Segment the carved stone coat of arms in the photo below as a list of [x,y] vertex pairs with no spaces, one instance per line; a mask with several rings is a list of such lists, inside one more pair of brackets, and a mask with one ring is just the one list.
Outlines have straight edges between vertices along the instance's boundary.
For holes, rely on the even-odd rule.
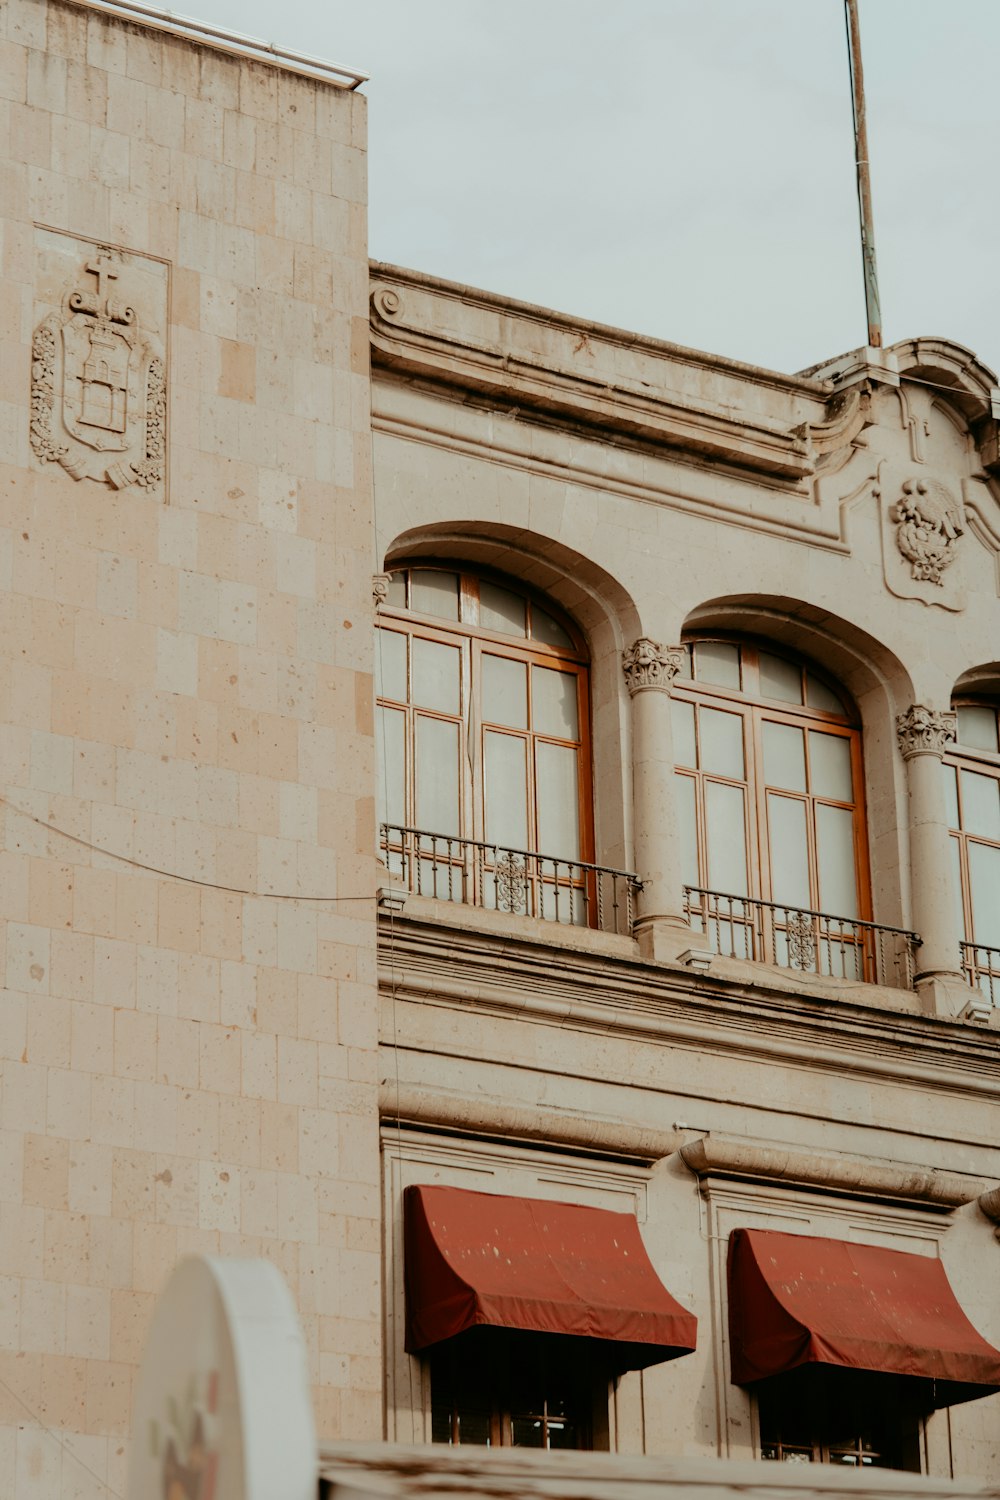
[[166,454],[166,373],[162,346],[154,330],[144,323],[143,309],[122,292],[125,285],[142,286],[142,275],[129,275],[131,257],[104,248],[85,255],[74,280],[64,287],[60,306],[36,324],[32,344],[30,442],[39,463],[57,463],[76,480],[88,478],[122,489],[133,484],[148,489],[163,485]]

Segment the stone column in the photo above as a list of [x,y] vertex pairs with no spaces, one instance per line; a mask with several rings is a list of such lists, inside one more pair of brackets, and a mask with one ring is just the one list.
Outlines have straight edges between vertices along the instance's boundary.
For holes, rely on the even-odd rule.
[[623,668],[632,703],[632,747],[634,843],[635,869],[644,883],[639,898],[639,925],[647,928],[656,920],[687,930],[683,913],[681,858],[676,813],[670,703],[671,683],[684,662],[682,647],[666,647],[647,638],[639,638],[623,654]]
[[900,749],[907,766],[910,845],[910,865],[913,925],[921,941],[916,953],[916,978],[925,985],[930,981],[961,981],[960,936],[955,924],[955,908],[942,761],[947,746],[956,739],[956,714],[914,705],[895,719]]

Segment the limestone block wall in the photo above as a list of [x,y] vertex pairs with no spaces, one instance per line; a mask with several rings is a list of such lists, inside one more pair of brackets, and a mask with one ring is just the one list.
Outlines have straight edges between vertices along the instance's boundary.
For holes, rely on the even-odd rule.
[[6,1495],[96,1497],[123,1492],[131,1385],[153,1300],[177,1259],[190,1251],[267,1255],[287,1275],[308,1331],[320,1434],[379,1435],[381,1403],[371,690],[371,572],[364,98],[338,87],[56,0],[11,0],[0,10],[0,203],[3,209],[0,404],[0,1054],[0,1487]]

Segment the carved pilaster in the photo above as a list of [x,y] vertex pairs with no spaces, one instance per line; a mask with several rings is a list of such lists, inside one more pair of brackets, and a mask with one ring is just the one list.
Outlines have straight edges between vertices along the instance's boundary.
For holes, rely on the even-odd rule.
[[907,761],[917,756],[928,755],[941,759],[951,743],[955,742],[957,731],[957,714],[949,711],[938,711],[919,705],[914,705],[896,718],[897,735],[903,759]]
[[629,693],[634,697],[638,692],[653,688],[669,693],[673,679],[681,670],[684,663],[684,649],[679,646],[670,647],[662,645],[648,638],[640,638],[622,653],[623,668]]
[[376,612],[386,601],[388,594],[390,579],[390,573],[375,573],[372,579],[372,590]]

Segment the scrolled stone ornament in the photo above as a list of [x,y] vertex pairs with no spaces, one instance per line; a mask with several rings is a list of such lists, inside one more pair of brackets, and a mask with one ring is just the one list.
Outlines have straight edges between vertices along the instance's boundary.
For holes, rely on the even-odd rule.
[[402,299],[398,291],[391,287],[377,286],[372,290],[370,300],[373,311],[381,318],[391,320],[398,317],[402,311]]
[[673,679],[683,669],[685,650],[679,646],[667,647],[648,638],[640,638],[622,653],[623,670],[630,696],[647,689],[656,689],[669,692]]
[[957,715],[950,711],[937,711],[921,705],[914,705],[896,717],[896,730],[902,756],[906,761],[917,755],[932,755],[940,759],[957,737]]

